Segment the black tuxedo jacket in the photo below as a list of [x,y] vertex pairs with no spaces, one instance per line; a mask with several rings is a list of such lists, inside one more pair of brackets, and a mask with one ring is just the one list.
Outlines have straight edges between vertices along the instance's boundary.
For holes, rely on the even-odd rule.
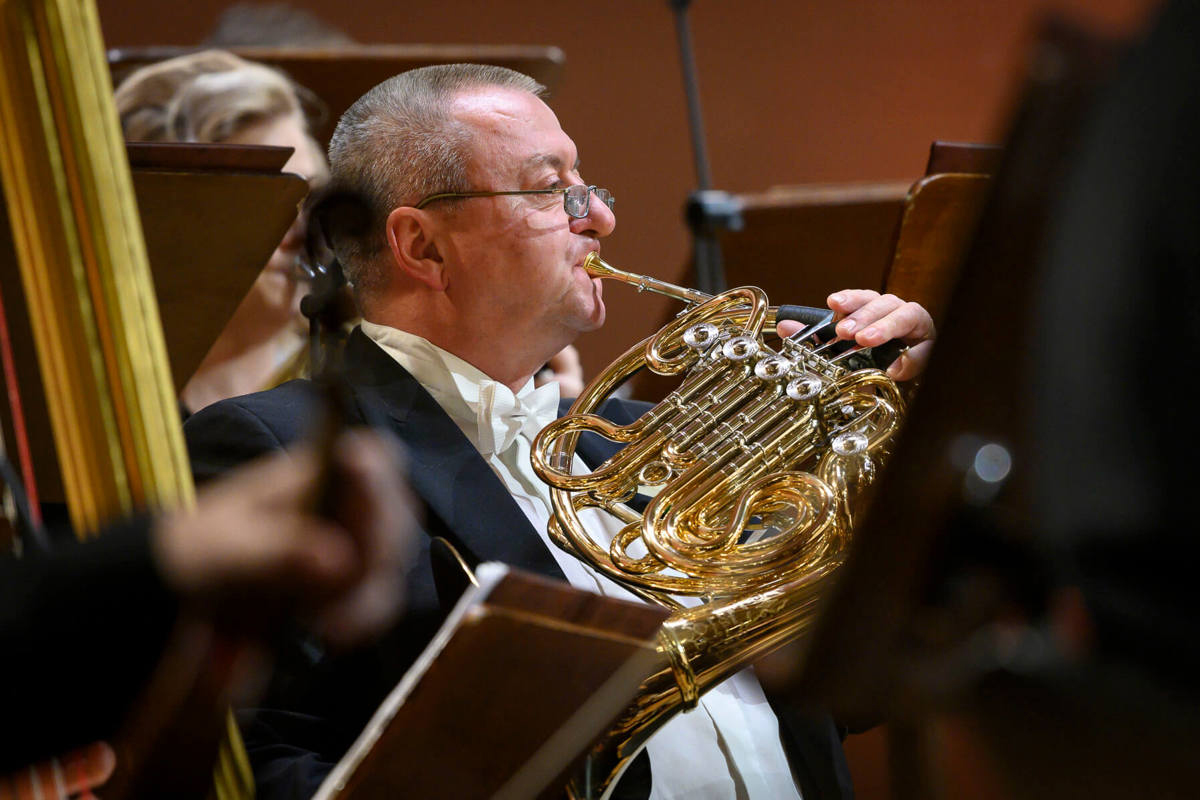
[[[379,703],[435,633],[445,614],[433,578],[430,550],[432,537],[445,537],[471,565],[490,560],[566,580],[533,527],[472,444],[417,381],[357,328],[347,341],[344,362],[351,398],[348,422],[388,429],[407,445],[411,486],[425,507],[420,554],[407,578],[409,595],[404,619],[390,635],[362,652],[338,659],[324,658],[310,647],[295,648],[294,657],[284,660],[263,708],[244,716],[244,732],[262,797],[308,797],[352,742]],[[189,418],[185,430],[196,480],[203,481],[263,453],[284,448],[306,436],[316,398],[307,381],[292,381],[275,389],[214,404]],[[852,796],[838,732],[830,720],[804,718],[777,707],[784,741],[806,800],[841,800]],[[587,464],[598,464],[617,447],[596,437],[581,437],[579,453]],[[603,408],[604,415],[621,424],[634,421],[646,407],[614,399]],[[648,792],[647,775],[623,779],[620,790],[645,797]]]

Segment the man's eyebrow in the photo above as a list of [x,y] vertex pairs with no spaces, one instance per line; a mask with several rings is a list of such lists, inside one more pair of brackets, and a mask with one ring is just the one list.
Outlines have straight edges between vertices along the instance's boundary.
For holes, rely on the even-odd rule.
[[[525,162],[521,171],[523,175],[536,170],[544,166],[548,166],[552,168],[556,171],[562,171],[565,162],[556,154],[540,154],[532,157]],[[572,167],[572,171],[578,171],[580,166],[580,160],[578,157]]]

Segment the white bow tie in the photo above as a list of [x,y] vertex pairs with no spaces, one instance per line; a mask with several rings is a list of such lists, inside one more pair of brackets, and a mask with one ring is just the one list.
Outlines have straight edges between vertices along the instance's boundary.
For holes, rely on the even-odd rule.
[[479,433],[479,448],[484,457],[505,452],[522,434],[530,443],[538,432],[557,417],[559,398],[558,383],[550,382],[545,385],[516,396],[507,386],[493,381],[487,381],[479,385],[478,401],[467,400],[474,407]]

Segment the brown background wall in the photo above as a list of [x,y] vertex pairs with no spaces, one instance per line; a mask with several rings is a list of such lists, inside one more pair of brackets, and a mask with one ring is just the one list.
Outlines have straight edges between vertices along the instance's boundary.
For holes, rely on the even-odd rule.
[[[780,184],[907,179],[919,176],[932,138],[993,142],[1000,137],[1009,102],[1011,78],[1034,20],[1049,8],[1065,10],[1112,32],[1136,31],[1157,0],[908,0],[811,0],[807,2],[699,0],[691,14],[714,182],[718,188],[745,193]],[[688,235],[681,218],[682,201],[695,184],[673,20],[666,2],[645,0],[570,3],[559,0],[349,0],[296,0],[295,5],[310,9],[363,42],[503,43],[554,44],[566,51],[567,68],[552,104],[579,146],[588,180],[609,186],[618,198],[618,230],[605,247],[605,257],[618,266],[679,281],[688,252]],[[226,0],[194,0],[186,5],[150,0],[98,0],[108,45],[193,44],[207,33]],[[672,303],[609,284],[609,334],[593,334],[581,343],[589,375],[658,322]],[[822,303],[822,297],[772,298],[777,302]]]

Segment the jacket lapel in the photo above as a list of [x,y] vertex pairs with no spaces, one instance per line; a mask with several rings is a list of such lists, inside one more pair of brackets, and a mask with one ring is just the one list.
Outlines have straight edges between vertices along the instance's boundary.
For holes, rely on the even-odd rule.
[[346,344],[345,365],[363,417],[368,423],[391,429],[406,445],[410,461],[409,478],[414,490],[427,506],[426,530],[449,539],[472,566],[480,562],[493,560],[565,580],[552,555],[520,508],[468,439],[415,378],[357,328]]

